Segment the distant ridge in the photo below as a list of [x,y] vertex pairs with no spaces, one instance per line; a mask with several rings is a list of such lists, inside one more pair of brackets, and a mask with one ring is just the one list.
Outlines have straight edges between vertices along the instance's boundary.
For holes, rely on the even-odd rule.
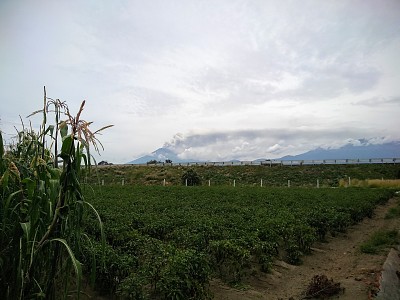
[[378,144],[374,144],[362,145],[356,146],[352,144],[348,144],[337,149],[328,149],[318,148],[298,155],[292,156],[286,156],[281,158],[281,160],[313,160],[336,159],[361,159],[384,158],[400,158],[400,142],[389,142],[391,143]]
[[[342,159],[361,159],[384,158],[400,158],[400,141],[378,144],[372,144],[364,139],[358,140],[359,145],[347,144],[339,148],[335,149],[330,148],[326,149],[320,147],[298,155],[290,156],[285,156],[281,158],[277,158],[274,160],[307,160]],[[199,160],[193,159],[182,159],[174,152],[170,149],[166,148],[159,148],[151,153],[131,161],[126,164],[145,164],[150,161],[153,160],[164,162],[168,159],[174,163],[199,162]],[[266,157],[254,161],[262,161],[270,158]],[[239,160],[232,159],[228,162],[238,162]]]

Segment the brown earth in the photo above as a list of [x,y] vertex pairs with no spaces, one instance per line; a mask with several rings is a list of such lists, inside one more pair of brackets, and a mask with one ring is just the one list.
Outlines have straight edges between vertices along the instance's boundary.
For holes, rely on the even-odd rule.
[[359,252],[360,245],[364,242],[375,232],[381,229],[400,229],[400,218],[384,219],[385,215],[390,208],[398,205],[398,198],[392,198],[387,204],[377,207],[373,218],[368,218],[360,223],[349,228],[347,232],[333,237],[329,237],[327,243],[316,243],[311,254],[304,257],[302,266],[293,266],[279,261],[274,265],[272,274],[258,273],[245,280],[240,289],[230,287],[215,279],[211,284],[211,289],[216,300],[253,300],[257,299],[286,300],[304,299],[306,290],[314,275],[325,275],[345,289],[339,296],[335,296],[335,299],[347,300],[370,299],[372,293],[376,288],[382,266],[390,249],[377,255],[366,254]]

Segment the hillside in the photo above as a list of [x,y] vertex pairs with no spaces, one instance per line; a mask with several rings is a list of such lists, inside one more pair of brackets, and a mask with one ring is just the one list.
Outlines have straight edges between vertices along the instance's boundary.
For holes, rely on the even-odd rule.
[[113,166],[103,166],[95,168],[93,174],[88,178],[88,182],[92,184],[100,184],[103,179],[105,184],[121,184],[124,179],[124,184],[137,185],[162,185],[165,179],[166,185],[181,185],[181,175],[189,168],[194,169],[200,177],[203,185],[208,185],[209,181],[211,185],[232,185],[235,179],[236,186],[247,185],[260,185],[262,180],[264,186],[286,186],[289,179],[292,186],[315,186],[318,179],[320,186],[338,187],[340,179],[345,180],[349,177],[353,179],[396,179],[400,178],[400,164],[361,164],[359,165],[331,165],[277,166],[254,166],[249,165],[235,166],[193,166],[189,167],[183,166],[154,165],[144,166],[131,165]]

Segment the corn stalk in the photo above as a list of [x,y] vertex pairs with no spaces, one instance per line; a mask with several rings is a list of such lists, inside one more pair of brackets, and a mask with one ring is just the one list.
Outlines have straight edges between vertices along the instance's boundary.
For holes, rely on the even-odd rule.
[[[4,151],[2,135],[0,131],[0,299],[22,299],[35,298],[56,299],[70,297],[70,290],[75,289],[75,297],[79,299],[82,276],[82,266],[78,259],[80,252],[82,239],[87,237],[83,234],[82,219],[87,207],[96,214],[102,234],[103,232],[102,223],[95,209],[85,203],[80,182],[83,171],[90,169],[91,160],[90,145],[98,152],[101,144],[94,135],[108,126],[93,133],[89,127],[91,123],[80,119],[85,103],[83,102],[76,116],[72,116],[65,102],[48,98],[44,90],[44,108],[32,114],[43,113],[43,121],[38,133],[24,127],[18,134],[18,142],[8,153]],[[55,113],[56,125],[48,125],[48,113]],[[54,152],[46,144],[47,139],[54,143]],[[62,159],[63,163],[61,168],[57,167],[57,159]],[[58,140],[61,136],[61,150],[58,154]],[[60,121],[61,116],[66,120]]]

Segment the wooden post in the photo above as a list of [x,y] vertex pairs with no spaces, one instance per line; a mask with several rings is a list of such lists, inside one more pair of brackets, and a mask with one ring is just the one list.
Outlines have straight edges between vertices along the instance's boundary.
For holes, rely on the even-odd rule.
[[122,186],[124,186],[124,179],[122,179]]
[[104,186],[104,178],[102,181],[102,186]]
[[319,188],[319,179],[317,179],[317,188]]
[[263,180],[261,179],[260,184],[261,188],[263,185]]
[[188,181],[189,180],[185,179],[185,186],[188,186]]
[[290,187],[290,180],[288,180],[288,187]]
[[236,182],[234,178],[233,183],[234,188],[236,186]]
[[208,186],[212,185],[211,184],[211,181],[209,179],[208,181]]
[[348,186],[351,186],[351,179],[352,178],[348,177]]
[[166,186],[166,179],[164,179],[163,182],[163,186]]

